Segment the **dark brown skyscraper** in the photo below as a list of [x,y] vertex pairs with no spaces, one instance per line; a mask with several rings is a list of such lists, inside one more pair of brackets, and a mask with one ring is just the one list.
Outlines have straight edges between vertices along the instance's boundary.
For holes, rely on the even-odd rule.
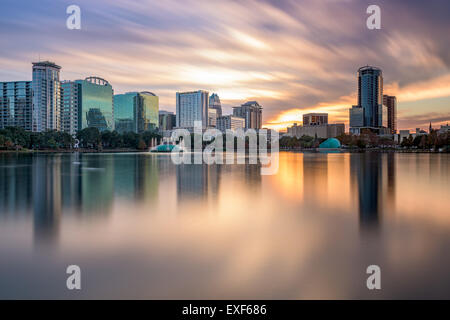
[[390,130],[391,135],[392,134],[396,134],[397,132],[397,101],[395,96],[383,95],[383,105],[386,106],[387,110],[387,126]]

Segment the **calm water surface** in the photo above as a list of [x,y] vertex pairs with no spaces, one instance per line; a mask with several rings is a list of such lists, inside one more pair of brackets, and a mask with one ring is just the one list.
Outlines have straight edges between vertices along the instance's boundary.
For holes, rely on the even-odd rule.
[[[262,176],[258,165],[173,165],[168,155],[131,154],[0,154],[0,298],[80,298],[227,299],[380,298],[450,298],[450,156],[443,154],[319,154],[281,153],[278,175]],[[372,264],[380,265],[382,273],[382,290],[374,292],[366,289],[366,267]],[[82,291],[66,290],[66,267],[72,264],[80,265],[82,272]]]

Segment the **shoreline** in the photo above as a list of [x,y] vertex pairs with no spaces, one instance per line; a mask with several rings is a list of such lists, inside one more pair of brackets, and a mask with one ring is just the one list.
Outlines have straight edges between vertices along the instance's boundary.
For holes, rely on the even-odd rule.
[[150,150],[128,149],[104,149],[100,150],[90,149],[77,149],[79,150],[71,149],[70,150],[64,149],[56,149],[58,150],[53,149],[33,150],[26,149],[24,150],[0,150],[0,154],[3,153],[21,153],[25,154],[32,153],[127,153],[131,152],[136,153],[141,153],[150,152]]
[[[23,149],[21,150],[0,150],[0,154],[15,153],[27,154],[38,153],[106,153],[151,153],[150,149],[146,150],[132,149],[104,149],[100,150],[90,149],[77,149],[79,150],[72,149],[68,150],[66,149],[62,149],[54,150],[56,149],[34,150]],[[337,151],[337,153],[364,153],[368,152],[389,153],[438,153],[436,154],[450,153],[443,151],[438,151],[415,149],[387,149],[372,148],[368,149],[341,149],[331,150],[331,151]],[[326,150],[314,149],[280,149],[279,152],[306,153],[325,153],[329,152],[330,150]]]

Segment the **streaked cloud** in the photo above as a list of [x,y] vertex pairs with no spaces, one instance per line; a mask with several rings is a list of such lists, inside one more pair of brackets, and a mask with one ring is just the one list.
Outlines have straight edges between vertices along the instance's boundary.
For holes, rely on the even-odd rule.
[[[257,100],[264,106],[264,121],[267,127],[282,128],[295,122],[301,123],[301,113],[316,111],[329,112],[331,122],[348,122],[348,110],[356,101],[356,71],[360,66],[368,64],[383,68],[386,93],[398,95],[399,115],[409,120],[400,123],[411,128],[422,124],[427,115],[446,122],[450,105],[450,41],[448,34],[450,23],[446,13],[450,12],[450,2],[443,0],[432,0],[425,2],[417,0],[379,1],[382,11],[382,29],[377,31],[368,30],[365,25],[367,7],[371,1],[361,0],[288,0],[284,1],[150,0],[133,1],[81,0],[77,3],[82,9],[82,30],[77,31],[65,29],[66,8],[73,1],[29,0],[2,0],[0,14],[0,37],[7,40],[0,48],[0,80],[31,79],[31,62],[39,58],[52,60],[63,66],[62,75],[64,79],[76,79],[96,74],[109,80],[117,93],[138,90],[150,90],[160,96],[161,109],[175,110],[175,91],[203,89],[218,93],[225,106],[225,111],[231,111],[231,107],[251,98]],[[434,99],[441,99],[437,106]]]

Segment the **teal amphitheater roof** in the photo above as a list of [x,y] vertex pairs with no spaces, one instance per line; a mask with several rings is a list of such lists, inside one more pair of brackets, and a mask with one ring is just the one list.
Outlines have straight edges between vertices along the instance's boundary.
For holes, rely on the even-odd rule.
[[328,149],[335,148],[340,148],[341,146],[340,142],[338,139],[334,138],[330,138],[326,140],[319,145],[319,148],[324,148]]
[[171,152],[175,147],[175,145],[167,144],[161,144],[163,145],[159,145],[152,150],[150,151],[155,152]]

